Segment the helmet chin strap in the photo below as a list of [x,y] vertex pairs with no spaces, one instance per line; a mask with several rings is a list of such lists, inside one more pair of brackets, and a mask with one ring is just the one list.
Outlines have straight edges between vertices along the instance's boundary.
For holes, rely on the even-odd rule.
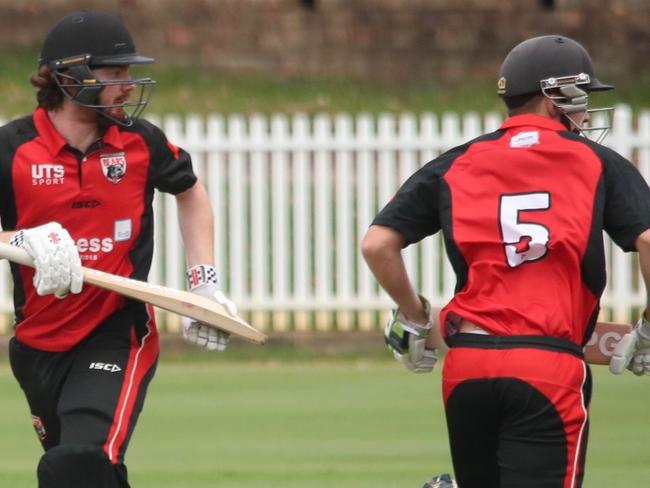
[[97,119],[98,126],[102,129],[107,129],[110,125],[115,124],[120,125],[124,127],[130,127],[133,123],[133,119],[127,116],[123,119],[119,119],[114,117],[107,113],[106,109],[94,108],[95,112],[100,116]]
[[585,136],[582,132],[583,128],[584,120],[586,116],[586,111],[583,119],[579,122],[575,121],[568,113],[562,112],[561,115],[561,121],[564,126],[570,131]]

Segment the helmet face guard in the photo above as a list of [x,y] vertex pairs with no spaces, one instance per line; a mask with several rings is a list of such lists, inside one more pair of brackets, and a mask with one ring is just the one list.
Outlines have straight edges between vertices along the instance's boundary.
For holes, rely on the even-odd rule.
[[[98,80],[92,70],[100,67],[148,64],[154,62],[152,58],[139,55],[136,51],[132,37],[122,21],[114,15],[90,10],[83,10],[68,15],[59,21],[48,34],[41,51],[39,66],[47,66],[54,77],[59,88],[66,98],[82,106],[94,109],[101,115],[118,124],[128,126],[143,112],[151,96],[155,83],[151,78],[126,79],[122,80]],[[137,90],[133,97],[133,101],[128,100],[115,104],[100,104],[99,97],[104,87],[122,85],[136,86]],[[119,116],[114,115],[121,112]]]
[[[148,77],[144,78],[117,80],[97,80],[89,64],[92,57],[88,54],[63,60],[56,60],[49,65],[58,86],[66,98],[84,107],[95,109],[99,114],[113,122],[123,126],[130,126],[142,113],[147,105],[155,87],[155,81]],[[103,104],[99,102],[99,97],[104,88],[108,86],[126,86],[136,86],[135,95],[132,99],[117,104]],[[121,117],[110,114],[109,109],[122,109],[123,113]]]
[[588,88],[591,82],[590,76],[584,72],[573,76],[566,76],[541,80],[540,85],[542,94],[552,102],[564,115],[565,122],[570,130],[574,131],[598,143],[602,143],[612,126],[614,107],[588,109]]
[[504,98],[506,102],[523,98],[540,93],[551,100],[564,115],[563,120],[568,129],[586,136],[594,131],[599,131],[598,137],[593,139],[601,143],[611,126],[611,120],[599,126],[589,127],[591,114],[603,113],[611,115],[613,108],[588,109],[588,94],[592,92],[610,90],[615,87],[603,83],[596,77],[592,61],[586,49],[576,41],[561,35],[548,35],[528,39],[515,46],[506,57],[500,69],[500,76],[497,86],[497,93]]

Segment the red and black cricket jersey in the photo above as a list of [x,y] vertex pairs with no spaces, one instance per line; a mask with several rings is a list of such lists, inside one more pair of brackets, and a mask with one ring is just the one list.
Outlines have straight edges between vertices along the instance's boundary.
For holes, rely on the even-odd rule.
[[[127,277],[147,280],[153,252],[153,217],[152,204],[154,189],[176,194],[191,188],[196,182],[189,155],[169,142],[160,129],[143,120],[137,120],[130,128],[110,125],[101,139],[84,154],[69,146],[51,123],[45,110],[38,108],[33,115],[16,120],[0,128],[0,217],[3,230],[30,228],[55,220],[67,229],[76,243],[84,266]],[[62,351],[68,350],[89,334],[102,321],[123,305],[124,299],[118,295],[86,284],[82,293],[60,300],[52,295],[38,297],[32,283],[33,269],[23,266],[12,265],[16,319],[16,337],[22,342],[39,350]]]
[[614,151],[568,131],[563,125],[545,117],[527,114],[510,117],[498,130],[449,151],[428,163],[408,179],[372,223],[399,230],[408,245],[442,229],[447,253],[457,277],[455,296],[441,311],[441,321],[449,334],[463,317],[495,335],[541,335],[565,339],[582,346],[590,336],[599,312],[599,301],[606,283],[603,229],[624,251],[633,251],[635,238],[650,226],[650,188],[632,164]]

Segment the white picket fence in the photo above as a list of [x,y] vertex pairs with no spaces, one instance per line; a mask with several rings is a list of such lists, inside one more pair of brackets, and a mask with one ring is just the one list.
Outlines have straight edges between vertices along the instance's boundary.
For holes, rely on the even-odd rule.
[[[462,116],[450,113],[439,117],[435,115],[327,116],[223,116],[149,118],[163,128],[170,140],[191,152],[196,170],[207,186],[214,209],[217,265],[222,286],[254,325],[270,331],[375,329],[382,321],[385,312],[392,302],[379,290],[358,252],[360,240],[375,214],[413,171],[440,153],[481,133],[496,129],[502,120],[498,114],[479,115],[471,112]],[[156,231],[157,241],[150,281],[177,288],[184,288],[184,257],[173,197],[159,194],[154,202],[158,213]],[[632,255],[621,252],[608,241],[608,285],[603,301],[605,319],[630,320],[637,308],[644,306],[645,292]],[[456,280],[444,254],[441,238],[434,236],[404,251],[408,269],[420,292],[439,305],[451,297]],[[635,162],[644,176],[650,180],[650,112],[642,112],[634,121],[629,106],[616,107],[614,126],[605,143]],[[3,262],[0,277],[0,311],[9,314],[11,307],[9,274]],[[163,317],[167,328],[178,327],[175,317]]]

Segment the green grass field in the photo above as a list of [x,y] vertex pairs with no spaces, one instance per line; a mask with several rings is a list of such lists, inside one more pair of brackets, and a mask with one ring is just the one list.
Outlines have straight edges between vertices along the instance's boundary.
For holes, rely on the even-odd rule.
[[[150,391],[145,410],[127,456],[133,488],[332,488],[419,488],[428,477],[451,468],[440,396],[440,375],[412,375],[387,359],[275,361],[226,361],[207,356],[200,362],[163,359]],[[592,427],[585,488],[646,487],[650,476],[650,465],[647,461],[648,417],[650,394],[647,378],[615,377],[599,366],[595,371],[595,395],[592,411]],[[6,360],[0,361],[0,487],[32,488],[36,485],[34,471],[40,453],[23,396],[15,383]]]

